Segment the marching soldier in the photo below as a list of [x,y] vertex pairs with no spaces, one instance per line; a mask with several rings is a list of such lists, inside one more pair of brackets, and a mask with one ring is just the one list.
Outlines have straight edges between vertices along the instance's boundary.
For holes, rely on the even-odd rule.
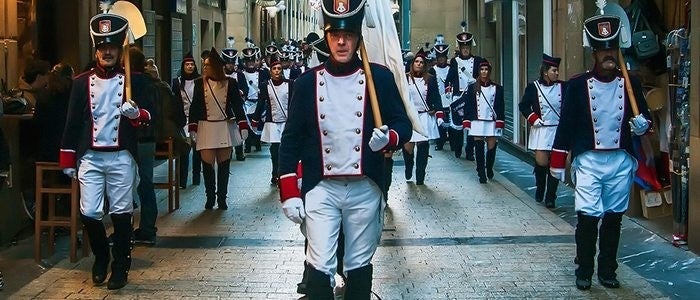
[[270,151],[272,163],[271,184],[276,185],[279,179],[278,164],[279,150],[282,134],[287,119],[289,98],[292,93],[292,82],[282,76],[282,67],[280,62],[273,60],[270,64],[270,72],[271,78],[267,81],[260,84],[260,95],[255,112],[251,118],[252,126],[256,127],[265,111],[266,112],[261,139],[263,142],[270,143]]
[[[609,288],[618,288],[620,284],[616,277],[617,255],[622,217],[628,206],[630,188],[633,183],[637,162],[633,154],[632,137],[646,134],[650,127],[650,118],[640,82],[637,78],[625,78],[618,68],[622,67],[618,61],[619,37],[621,26],[619,16],[599,15],[587,19],[584,23],[585,39],[592,49],[592,54],[595,64],[592,71],[578,75],[568,82],[559,123],[555,137],[551,156],[550,171],[553,176],[563,181],[565,177],[565,165],[567,154],[571,154],[571,168],[576,182],[575,205],[578,219],[575,233],[576,247],[576,287],[584,291],[591,287],[597,240],[599,249],[597,274],[600,284]],[[626,89],[631,85],[640,115],[634,116],[630,95]]]
[[[243,57],[244,69],[238,72],[238,83],[240,83],[239,87],[243,93],[245,102],[244,103],[244,110],[248,119],[254,113],[257,106],[257,102],[259,97],[259,89],[260,83],[265,81],[268,78],[267,73],[260,69],[256,65],[256,61],[259,50],[249,40],[248,47],[243,49],[241,52]],[[251,132],[245,142],[245,153],[250,153],[252,146],[255,146],[256,151],[261,151],[260,136],[254,132],[258,128],[252,128]]]
[[429,70],[430,74],[437,78],[438,90],[440,94],[441,104],[442,109],[437,111],[436,115],[440,137],[436,141],[435,150],[442,150],[445,142],[448,137],[448,129],[450,125],[449,110],[449,105],[452,101],[452,93],[446,93],[447,82],[446,80],[450,67],[448,61],[449,45],[444,43],[444,37],[440,33],[436,39],[436,43],[433,48],[436,58],[436,64]]
[[426,63],[426,54],[421,47],[411,63],[411,71],[406,74],[409,94],[411,100],[418,111],[418,117],[428,136],[426,136],[414,131],[411,138],[410,142],[405,144],[402,150],[405,163],[405,176],[406,180],[410,180],[413,172],[414,158],[414,148],[418,148],[415,154],[416,176],[416,185],[424,185],[425,174],[429,153],[429,140],[440,138],[435,117],[435,112],[441,108],[441,100],[440,100],[436,78],[427,72]]
[[528,143],[528,148],[535,151],[536,164],[534,170],[536,184],[535,201],[540,202],[545,201],[546,208],[554,208],[559,180],[549,175],[549,158],[557,126],[559,122],[562,103],[562,97],[566,89],[564,82],[558,80],[559,73],[558,69],[561,59],[544,54],[540,71],[539,79],[527,85],[519,106],[520,112],[527,120],[531,127]]
[[[225,63],[224,72],[227,77],[232,78],[238,82],[238,72],[237,68],[238,62],[238,50],[233,48],[235,41],[234,37],[229,37],[228,43],[229,43],[228,48],[222,49],[221,56]],[[245,156],[242,143],[241,145],[234,145],[235,157],[237,161],[245,161]]]
[[125,73],[121,66],[121,59],[128,26],[127,19],[113,14],[104,13],[94,16],[90,21],[90,31],[95,50],[96,66],[88,71],[76,76],[70,96],[68,114],[60,152],[59,163],[66,175],[78,179],[80,186],[80,208],[82,222],[90,237],[90,243],[95,259],[92,269],[92,282],[99,285],[105,281],[110,260],[109,245],[102,219],[104,214],[105,194],[110,195],[108,209],[114,228],[112,254],[111,275],[108,282],[108,290],[119,289],[126,285],[131,261],[131,248],[133,201],[133,188],[138,185],[137,164],[133,157],[137,157],[137,127],[150,121],[154,93],[148,93],[149,81],[142,75],[132,75],[133,99],[127,99],[125,89]]
[[[491,65],[487,60],[482,60],[479,65],[479,77],[476,82],[470,85],[463,97],[457,101],[464,102],[464,116],[463,127],[468,130],[469,136],[473,137],[475,146],[474,148],[479,182],[483,184],[494,177],[493,166],[495,162],[497,143],[497,138],[501,136],[505,123],[505,111],[503,87],[493,82],[490,77],[492,69]],[[486,158],[484,162],[484,147],[485,143],[487,147]]]
[[[295,82],[295,89],[290,102],[289,114],[280,149],[280,197],[285,215],[296,223],[304,223],[309,244],[306,260],[310,267],[307,288],[309,299],[333,299],[333,276],[336,272],[336,253],[338,236],[342,222],[345,242],[344,272],[347,276],[345,299],[370,299],[373,269],[370,262],[377,248],[382,228],[382,186],[384,186],[383,151],[399,149],[411,136],[411,126],[391,72],[380,65],[371,64],[372,79],[377,82],[376,91],[380,103],[381,117],[385,125],[374,129],[373,112],[367,98],[366,74],[356,53],[359,48],[365,1],[344,1],[324,0],[322,4],[324,16],[324,34],[332,56],[326,63],[304,73]],[[297,187],[296,167],[301,159],[303,177],[301,189]]]
[[269,70],[271,62],[274,61],[278,61],[279,59],[279,50],[277,46],[275,44],[273,40],[269,45],[265,47],[264,64],[263,68]]
[[[476,81],[479,76],[479,67],[483,58],[472,55],[472,47],[477,44],[473,35],[466,31],[466,22],[462,22],[462,32],[456,35],[456,39],[458,47],[458,54],[450,60],[450,68],[447,75],[446,81],[447,85],[446,89],[446,93],[453,93],[453,97],[455,96],[459,98],[464,94],[469,86]],[[453,125],[449,132],[451,148],[455,151],[455,156],[460,158],[463,144],[464,133],[460,123],[461,119],[457,120],[453,119]],[[469,135],[466,139],[466,160],[474,161],[474,139]]]
[[280,54],[281,63],[283,70],[283,74],[286,79],[293,80],[297,78],[301,73],[301,69],[294,65],[294,61],[296,54],[296,47],[291,44],[287,44],[282,47]]
[[[189,115],[194,89],[194,80],[200,76],[198,70],[191,52],[188,52],[183,59],[180,70],[180,76],[174,79],[171,86],[175,97],[179,97],[183,104],[185,114],[187,118],[187,123],[189,123]],[[192,185],[200,185],[201,163],[201,158],[198,151],[192,150]],[[189,152],[181,156],[180,173],[180,187],[184,189],[187,185],[187,178],[189,166]],[[195,141],[190,139],[191,149],[196,149]],[[189,130],[184,131],[189,135]]]

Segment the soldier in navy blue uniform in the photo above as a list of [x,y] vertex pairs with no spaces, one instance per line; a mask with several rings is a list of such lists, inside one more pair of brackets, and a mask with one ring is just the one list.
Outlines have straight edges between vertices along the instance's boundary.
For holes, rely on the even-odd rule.
[[282,134],[287,119],[289,99],[292,93],[293,82],[283,77],[281,62],[272,59],[269,66],[271,78],[260,85],[260,95],[256,109],[251,118],[251,125],[256,128],[263,114],[265,118],[263,129],[260,140],[270,144],[270,151],[272,163],[271,184],[276,185],[279,178],[278,166],[279,150]]
[[[244,110],[248,120],[256,109],[259,96],[259,87],[261,83],[266,81],[269,76],[267,72],[257,67],[256,62],[260,49],[249,41],[248,46],[241,51],[243,58],[244,68],[238,72],[238,79],[239,87],[243,94],[244,104]],[[260,135],[256,133],[257,128],[250,128],[252,129],[248,137],[244,142],[245,146],[244,153],[250,153],[253,146],[259,151],[261,150]]]
[[[503,87],[493,82],[490,77],[492,66],[488,61],[482,60],[479,65],[479,76],[476,82],[471,84],[462,97],[456,101],[464,103],[464,114],[463,127],[468,130],[469,136],[473,137],[475,146],[474,151],[476,162],[476,168],[480,183],[485,183],[494,177],[493,166],[494,166],[497,147],[497,138],[501,136],[505,123],[505,111]],[[484,158],[484,146],[488,148]]]
[[[221,50],[221,56],[225,63],[224,72],[227,77],[232,78],[237,81],[238,81],[238,72],[237,68],[238,62],[238,50],[234,48],[235,39],[233,37],[229,37],[228,44],[229,42],[229,47]],[[242,143],[241,145],[234,145],[235,157],[237,161],[245,161],[245,156]],[[239,86],[241,85],[237,82]]]
[[[285,216],[296,223],[304,222],[309,245],[306,259],[310,269],[307,287],[309,299],[333,299],[334,275],[336,271],[336,254],[338,234],[342,223],[345,240],[344,272],[347,276],[345,299],[370,299],[373,269],[370,263],[378,245],[382,229],[382,188],[384,184],[383,151],[399,149],[411,136],[411,125],[390,71],[381,65],[371,64],[371,70],[376,87],[377,97],[380,101],[381,119],[385,125],[375,128],[366,85],[365,72],[357,55],[366,0],[324,0],[322,4],[324,16],[324,30],[331,56],[327,62],[304,73],[295,82],[294,92],[290,101],[289,114],[280,149],[280,195]],[[302,165],[303,177],[301,189],[297,186],[297,165],[300,160]]]
[[[477,45],[474,36],[470,33],[466,31],[466,22],[462,22],[462,32],[456,35],[458,50],[457,55],[450,60],[450,65],[446,80],[446,93],[452,93],[452,96],[458,99],[464,94],[469,86],[474,83],[479,75],[479,66],[483,58],[472,55],[472,47]],[[453,118],[449,131],[451,148],[455,153],[456,158],[461,156],[464,137],[464,133],[461,118]],[[467,160],[474,161],[474,140],[471,136],[467,136],[466,141],[465,155]],[[453,113],[452,116],[464,117]]]
[[[576,247],[576,288],[584,290],[589,289],[594,271],[594,258],[596,254],[596,240],[599,249],[597,274],[600,284],[609,288],[618,288],[620,284],[616,277],[617,256],[622,216],[627,208],[637,162],[633,155],[632,142],[633,135],[644,135],[650,128],[650,117],[639,80],[635,78],[625,79],[618,68],[619,35],[621,26],[619,16],[599,15],[587,19],[584,23],[585,38],[592,49],[592,55],[595,62],[593,70],[570,79],[564,98],[560,121],[554,141],[550,164],[550,172],[555,177],[563,181],[567,154],[571,155],[571,167],[576,186],[575,191],[575,208],[578,219],[575,233]],[[631,98],[625,87],[631,84],[640,114],[635,116],[630,105]]]
[[127,99],[125,91],[125,74],[120,61],[128,26],[127,20],[120,16],[105,13],[94,16],[90,21],[90,31],[95,50],[96,67],[75,77],[70,97],[68,113],[60,150],[59,163],[66,175],[78,179],[80,186],[80,209],[82,222],[90,237],[90,243],[95,259],[92,269],[92,282],[101,285],[106,279],[110,259],[109,244],[102,219],[104,214],[105,194],[110,195],[108,209],[114,228],[112,254],[111,275],[108,282],[108,289],[120,289],[126,285],[131,261],[131,249],[133,198],[133,189],[138,185],[137,164],[137,128],[150,122],[154,93],[149,93],[150,81],[142,74],[132,74],[133,99]]
[[449,105],[452,101],[452,93],[446,93],[446,88],[448,85],[446,80],[450,67],[448,63],[449,45],[444,43],[444,38],[441,33],[436,39],[436,43],[433,48],[436,58],[436,64],[429,70],[430,74],[437,78],[438,90],[440,97],[442,110],[441,108],[436,114],[440,138],[436,140],[435,150],[442,150],[444,145],[448,138],[448,129],[450,124],[449,113]]
[[269,45],[265,47],[265,54],[263,58],[264,60],[264,64],[263,68],[268,69],[268,71],[273,60],[274,61],[279,61],[279,50],[274,41],[269,44]]
[[558,69],[561,59],[544,54],[542,62],[539,79],[527,85],[519,106],[520,112],[527,120],[531,127],[527,148],[534,151],[536,162],[534,170],[536,184],[535,201],[540,202],[545,201],[546,208],[554,208],[559,180],[549,175],[549,158],[560,117],[561,106],[566,84],[558,79],[559,73]]

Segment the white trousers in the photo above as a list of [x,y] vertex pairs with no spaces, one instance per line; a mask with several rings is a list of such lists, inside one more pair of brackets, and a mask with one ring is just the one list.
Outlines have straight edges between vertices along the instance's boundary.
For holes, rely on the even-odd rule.
[[572,163],[572,171],[574,175],[575,189],[575,210],[594,217],[599,217],[608,212],[624,212],[628,209],[630,191],[637,165],[636,159],[624,150],[616,150],[614,151],[588,151],[576,156]]
[[371,261],[380,241],[383,224],[383,214],[384,204],[381,190],[372,180],[366,177],[340,177],[320,181],[313,189],[306,193],[305,202],[306,209],[305,227],[308,245],[306,257],[307,262],[317,270],[327,274],[332,278],[337,269],[337,259],[336,255],[338,235],[342,224],[345,237],[345,256],[343,262],[343,269],[347,272],[368,265]]
[[80,210],[83,215],[100,221],[104,215],[105,193],[109,198],[109,214],[133,213],[133,192],[139,181],[136,162],[130,153],[126,150],[111,152],[103,152],[89,150],[78,160],[78,179],[80,186]]

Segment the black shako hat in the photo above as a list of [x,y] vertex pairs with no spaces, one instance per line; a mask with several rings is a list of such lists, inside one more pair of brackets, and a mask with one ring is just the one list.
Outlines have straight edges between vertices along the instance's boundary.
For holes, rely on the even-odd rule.
[[365,13],[365,6],[366,0],[323,0],[322,4],[323,20],[323,31],[346,30],[360,34]]
[[112,44],[120,47],[124,45],[128,27],[128,20],[118,15],[106,13],[102,13],[94,16],[90,21],[90,30],[93,46],[96,48],[101,45],[106,44]]
[[436,57],[441,57],[439,56],[446,57],[447,57],[449,52],[449,45],[445,44],[438,44],[433,47]]
[[542,64],[548,66],[556,67],[558,68],[560,64],[561,60],[561,58],[551,56],[543,53],[542,58]]
[[222,49],[221,54],[222,59],[228,64],[236,64],[237,62],[237,58],[238,50],[230,48],[224,48],[226,49]]
[[590,46],[593,50],[600,49],[604,49],[619,48],[619,37],[621,26],[621,21],[618,16],[610,15],[598,15],[587,19],[584,23],[584,30],[587,41],[584,41],[584,45]]

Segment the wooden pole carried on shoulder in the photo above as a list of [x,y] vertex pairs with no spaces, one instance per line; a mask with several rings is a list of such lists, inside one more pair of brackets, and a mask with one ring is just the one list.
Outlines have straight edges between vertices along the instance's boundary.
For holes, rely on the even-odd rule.
[[624,57],[620,48],[618,48],[618,59],[620,63],[620,68],[622,72],[623,76],[625,80],[625,85],[628,97],[633,114],[634,118],[640,114],[639,109],[637,105],[636,98],[632,86]]
[[375,127],[378,128],[383,125],[379,106],[376,91],[375,84],[373,79],[368,56],[364,41],[360,40],[360,53],[364,71],[366,76],[366,80],[367,86],[369,93],[370,102],[372,109],[374,119]]

